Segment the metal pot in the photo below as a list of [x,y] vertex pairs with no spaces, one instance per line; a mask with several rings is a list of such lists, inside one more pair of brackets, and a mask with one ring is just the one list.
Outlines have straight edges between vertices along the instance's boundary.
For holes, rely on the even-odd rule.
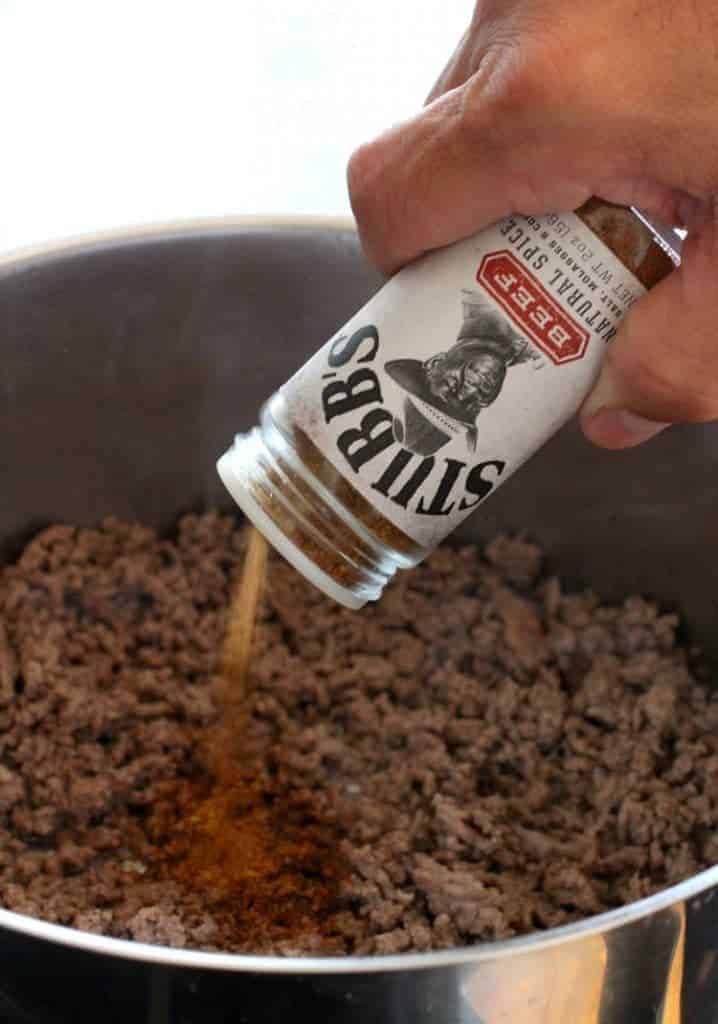
[[[0,464],[3,476],[0,509],[0,557],[11,557],[34,531],[54,520],[91,523],[110,513],[167,527],[186,509],[230,506],[213,466],[235,431],[252,426],[260,404],[380,283],[362,261],[351,225],[322,220],[277,224],[247,221],[174,227],[84,242],[20,256],[0,264]],[[273,959],[179,951],[93,936],[0,910],[0,1018],[4,1021],[107,1022],[271,1024],[288,1020],[418,1024],[708,1024],[718,1018],[718,867],[652,898],[575,925],[521,939],[447,952],[368,959]],[[714,657],[718,652],[718,634],[714,627],[718,575],[714,558],[718,433],[714,428],[674,429],[644,449],[612,456],[589,449],[572,426],[555,439],[474,516],[462,533],[481,540],[501,529],[526,529],[549,549],[554,568],[574,583],[589,582],[610,599],[638,590],[681,608],[693,636]]]

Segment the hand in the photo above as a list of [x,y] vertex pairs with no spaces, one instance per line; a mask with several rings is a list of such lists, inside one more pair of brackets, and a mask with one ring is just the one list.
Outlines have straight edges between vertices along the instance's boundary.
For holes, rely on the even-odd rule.
[[371,261],[389,273],[422,253],[464,237],[512,212],[534,215],[576,208],[593,195],[618,204],[634,206],[689,231],[681,266],[629,311],[609,352],[598,382],[581,410],[581,423],[588,438],[604,447],[621,448],[641,443],[673,422],[702,422],[718,419],[718,5],[712,0],[479,0],[470,26],[434,88],[422,113],[354,152],[348,170],[350,195],[362,242]]

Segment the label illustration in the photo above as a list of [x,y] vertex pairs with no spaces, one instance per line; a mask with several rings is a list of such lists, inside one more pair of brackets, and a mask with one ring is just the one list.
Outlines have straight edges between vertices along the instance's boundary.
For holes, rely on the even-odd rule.
[[574,214],[543,217],[510,217],[472,238],[421,259],[395,277],[281,389],[290,415],[342,475],[389,520],[420,544],[430,548],[441,540],[574,414],[597,375],[606,348],[627,308],[645,291],[642,285]]
[[402,417],[394,417],[394,431],[397,441],[413,452],[431,456],[455,436],[463,435],[471,452],[476,450],[478,434],[477,419],[482,411],[492,405],[499,396],[511,367],[526,362],[533,362],[537,368],[544,364],[540,356],[527,339],[515,331],[507,319],[488,305],[478,293],[465,292],[463,301],[464,317],[455,343],[444,352],[437,353],[424,361],[408,358],[392,360],[384,364],[385,371],[406,394]]

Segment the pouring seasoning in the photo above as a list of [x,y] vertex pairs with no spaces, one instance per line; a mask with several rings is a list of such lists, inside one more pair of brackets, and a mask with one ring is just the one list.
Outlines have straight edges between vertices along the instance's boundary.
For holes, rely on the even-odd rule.
[[426,256],[400,271],[264,405],[259,427],[238,438],[217,464],[222,480],[247,517],[298,570],[339,603],[355,609],[378,597],[396,569],[414,567],[575,414],[598,374],[605,351],[629,307],[672,269],[673,263],[648,226],[632,211],[593,199],[574,214],[509,217],[474,236]]

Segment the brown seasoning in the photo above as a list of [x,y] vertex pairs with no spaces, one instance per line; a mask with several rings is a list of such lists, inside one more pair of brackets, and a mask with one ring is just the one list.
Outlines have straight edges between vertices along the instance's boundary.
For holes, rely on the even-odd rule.
[[337,906],[339,881],[348,871],[338,851],[337,836],[316,820],[310,807],[273,792],[246,737],[248,681],[257,616],[265,584],[268,549],[266,539],[251,526],[239,583],[234,590],[222,655],[222,683],[218,720],[199,744],[208,776],[180,783],[150,816],[148,831],[157,849],[163,851],[159,864],[159,874],[201,894],[225,931],[242,938],[242,942],[259,950],[269,943],[298,942],[304,935],[315,936],[318,926],[326,928]]

